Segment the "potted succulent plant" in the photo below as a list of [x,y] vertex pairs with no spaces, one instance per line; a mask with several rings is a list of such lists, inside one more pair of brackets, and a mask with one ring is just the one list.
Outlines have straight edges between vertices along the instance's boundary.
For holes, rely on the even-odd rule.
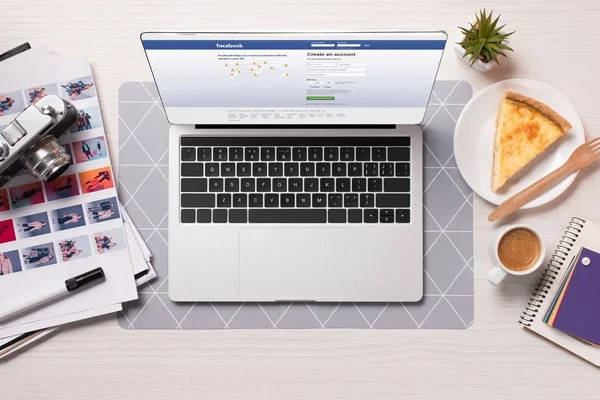
[[507,57],[505,51],[514,51],[507,44],[509,37],[516,32],[505,33],[503,29],[505,25],[498,26],[499,16],[492,20],[493,10],[488,14],[484,8],[476,16],[475,22],[470,24],[470,28],[458,27],[463,35],[462,41],[455,43],[455,50],[465,62],[469,63],[472,68],[481,71],[487,71],[496,65],[499,65],[498,55]]

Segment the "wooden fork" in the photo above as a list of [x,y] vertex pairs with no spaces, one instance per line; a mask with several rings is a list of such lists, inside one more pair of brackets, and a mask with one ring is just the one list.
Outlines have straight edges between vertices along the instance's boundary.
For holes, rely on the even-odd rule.
[[575,172],[588,166],[600,157],[600,137],[591,140],[578,147],[571,155],[565,164],[520,192],[505,201],[501,204],[489,215],[488,220],[492,222],[496,221],[509,215],[521,207],[542,194],[567,176]]

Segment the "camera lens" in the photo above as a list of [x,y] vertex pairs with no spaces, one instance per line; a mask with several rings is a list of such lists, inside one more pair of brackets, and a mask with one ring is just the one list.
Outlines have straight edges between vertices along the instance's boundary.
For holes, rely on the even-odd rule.
[[21,158],[21,162],[30,170],[31,174],[42,181],[49,182],[58,177],[68,169],[70,165],[70,157],[62,147],[57,142],[54,136],[49,135],[41,139],[32,146]]

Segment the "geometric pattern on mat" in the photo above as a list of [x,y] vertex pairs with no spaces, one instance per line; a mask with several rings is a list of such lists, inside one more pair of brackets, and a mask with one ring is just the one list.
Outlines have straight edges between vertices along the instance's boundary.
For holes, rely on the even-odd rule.
[[424,134],[424,264],[425,282],[423,299],[415,303],[309,303],[301,302],[279,303],[175,303],[168,298],[168,246],[167,223],[168,157],[168,125],[154,82],[125,82],[119,90],[119,198],[153,254],[153,265],[158,275],[155,280],[140,287],[138,300],[124,304],[123,311],[118,313],[118,323],[125,329],[315,329],[323,328],[464,329],[472,325],[474,314],[473,250],[473,194],[460,175],[453,154],[453,137],[456,120],[472,95],[471,85],[464,81],[437,81],[423,122]]

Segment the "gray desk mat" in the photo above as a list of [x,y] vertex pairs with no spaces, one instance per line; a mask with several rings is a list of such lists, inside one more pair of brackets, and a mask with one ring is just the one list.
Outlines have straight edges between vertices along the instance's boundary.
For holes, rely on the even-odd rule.
[[437,81],[424,121],[424,252],[425,278],[423,299],[415,303],[317,303],[293,302],[285,304],[253,303],[175,303],[168,298],[168,231],[167,227],[168,153],[168,137],[169,127],[154,82],[125,82],[119,90],[119,197],[153,254],[153,264],[158,276],[155,280],[139,288],[139,300],[125,304],[122,312],[118,313],[118,323],[125,329],[278,329],[360,328],[423,329],[431,328],[464,329],[472,324],[474,316],[473,249],[473,195],[458,171],[453,154],[453,133],[457,118],[472,95],[472,89],[466,81]]

